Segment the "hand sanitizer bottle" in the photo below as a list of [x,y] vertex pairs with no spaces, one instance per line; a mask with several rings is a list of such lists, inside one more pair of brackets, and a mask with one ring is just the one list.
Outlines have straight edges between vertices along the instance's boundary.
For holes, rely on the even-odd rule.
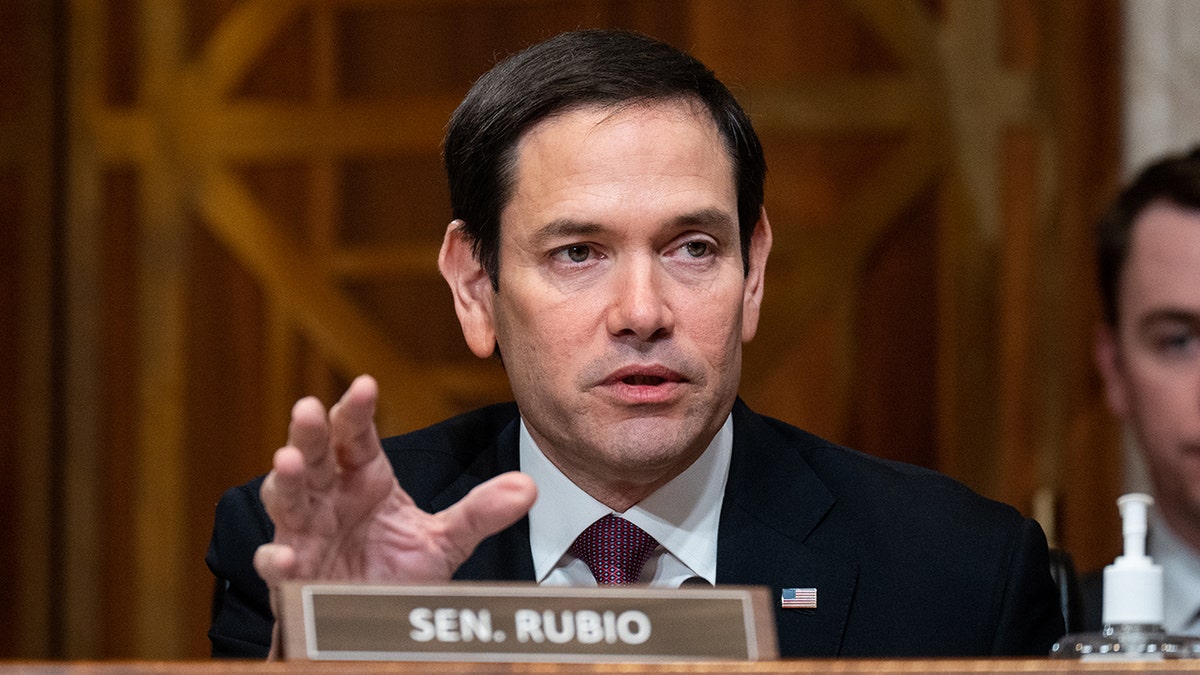
[[1087,660],[1135,660],[1146,661],[1200,657],[1200,640],[1191,637],[1168,635],[1162,627],[1164,613],[1163,602],[1162,567],[1154,563],[1145,551],[1149,507],[1153,504],[1153,499],[1147,494],[1131,493],[1118,498],[1117,503],[1122,519],[1124,550],[1104,571],[1102,616],[1103,628],[1100,632],[1068,634],[1052,647],[1051,656]]

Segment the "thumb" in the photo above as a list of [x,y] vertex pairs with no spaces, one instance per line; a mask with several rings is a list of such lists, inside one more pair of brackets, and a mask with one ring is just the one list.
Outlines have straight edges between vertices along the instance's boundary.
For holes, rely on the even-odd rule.
[[536,499],[538,490],[529,475],[513,471],[495,477],[477,486],[458,502],[436,515],[442,522],[451,552],[462,556],[453,564],[454,568],[465,561],[483,539],[510,526],[526,515]]
[[281,583],[294,577],[298,567],[295,553],[291,546],[269,542],[258,547],[253,555],[253,565],[256,571],[270,589],[274,589]]

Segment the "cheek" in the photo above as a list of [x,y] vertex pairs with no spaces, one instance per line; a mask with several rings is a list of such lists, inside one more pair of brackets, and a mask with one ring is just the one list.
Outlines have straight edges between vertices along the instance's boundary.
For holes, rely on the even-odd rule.
[[1181,398],[1189,388],[1187,379],[1170,369],[1161,367],[1154,364],[1146,364],[1136,369],[1130,380],[1135,396],[1140,400],[1142,409],[1152,413],[1155,408],[1177,406]]
[[1148,435],[1173,435],[1176,428],[1180,428],[1194,422],[1200,415],[1200,406],[1197,402],[1197,395],[1196,387],[1177,375],[1167,373],[1157,372],[1142,375],[1131,380],[1133,403],[1139,423]]
[[704,322],[714,335],[731,336],[737,336],[740,342],[743,318],[743,298],[739,288],[732,289],[727,293],[710,299],[690,309],[694,315],[704,317]]
[[527,364],[530,369],[553,371],[566,367],[571,360],[583,359],[593,330],[582,305],[557,304],[551,305],[533,303],[515,307],[511,302],[497,313],[497,330],[506,365]]
[[739,307],[737,311],[730,312],[714,313],[711,305],[701,309],[697,316],[703,319],[699,322],[691,325],[687,331],[699,350],[706,354],[707,360],[715,366],[730,364],[741,347],[742,341],[741,313]]

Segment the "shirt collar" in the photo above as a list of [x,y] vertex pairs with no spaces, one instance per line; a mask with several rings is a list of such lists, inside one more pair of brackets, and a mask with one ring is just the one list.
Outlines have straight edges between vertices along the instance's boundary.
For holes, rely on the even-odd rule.
[[[732,413],[698,459],[680,474],[621,515],[653,536],[666,550],[700,577],[715,585],[717,540],[720,515],[732,452]],[[578,535],[595,521],[613,511],[583,491],[561,472],[539,449],[522,419],[519,444],[521,470],[532,477],[538,488],[538,498],[529,513],[530,541],[536,580],[540,583],[554,569]]]

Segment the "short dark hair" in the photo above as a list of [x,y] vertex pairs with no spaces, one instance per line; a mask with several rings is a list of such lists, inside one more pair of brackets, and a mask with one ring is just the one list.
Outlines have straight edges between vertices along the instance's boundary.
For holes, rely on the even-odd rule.
[[1119,319],[1118,294],[1119,286],[1129,252],[1135,221],[1151,203],[1163,201],[1183,208],[1200,209],[1200,145],[1186,152],[1163,157],[1144,168],[1126,188],[1122,190],[1099,221],[1097,231],[1097,271],[1105,322],[1116,327]]
[[442,150],[449,184],[453,218],[462,220],[474,254],[498,290],[500,214],[511,198],[515,168],[515,149],[522,136],[536,123],[551,116],[587,106],[615,107],[673,99],[696,100],[710,113],[732,159],[736,184],[740,238],[744,267],[748,270],[750,236],[762,207],[766,166],[761,145],[748,117],[729,90],[698,60],[668,44],[640,34],[623,30],[589,29],[560,34],[509,56],[478,79],[450,119]]

